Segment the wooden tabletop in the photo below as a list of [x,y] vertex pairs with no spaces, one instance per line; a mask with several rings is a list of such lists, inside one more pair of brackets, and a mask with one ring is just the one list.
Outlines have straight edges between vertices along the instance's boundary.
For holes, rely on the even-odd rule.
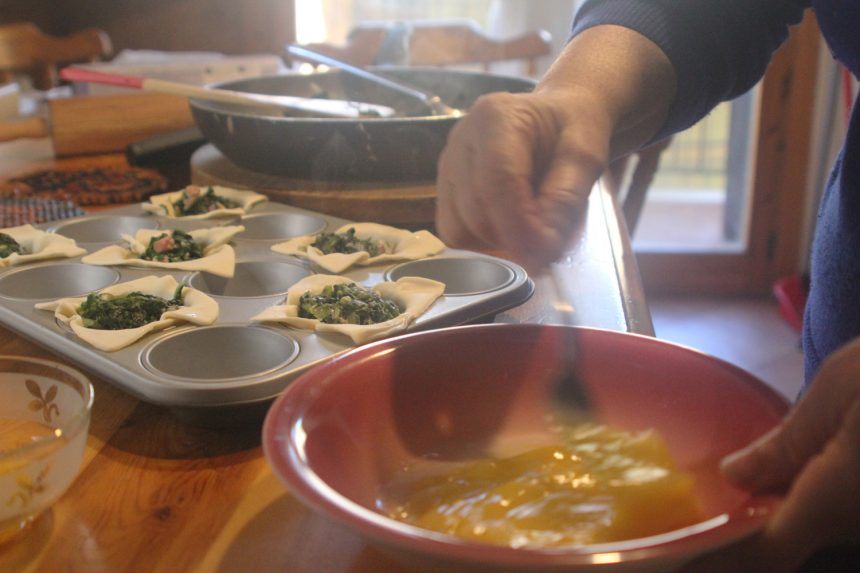
[[[235,428],[209,428],[200,425],[205,416],[190,421],[167,409],[143,403],[93,375],[95,400],[85,456],[79,475],[67,493],[25,533],[0,548],[0,572],[116,572],[263,571],[368,573],[373,572],[413,572],[411,568],[393,562],[347,529],[304,508],[276,479],[264,458],[260,444],[261,413]],[[625,231],[612,198],[599,188],[592,197],[584,233],[572,244],[568,256],[558,265],[566,280],[564,296],[575,306],[580,324],[651,334],[652,327]],[[44,143],[22,141],[0,145],[0,178],[23,172],[28,166],[61,167],[72,160],[75,168],[123,161],[120,156],[92,156],[54,162]],[[550,294],[541,277],[535,277],[536,293],[528,302],[495,318],[499,322],[553,322]],[[2,353],[44,357],[69,362],[6,328],[0,327]],[[86,364],[70,364],[86,371]]]
[[[137,400],[92,374],[95,396],[90,430],[81,471],[70,489],[22,535],[0,547],[0,573],[71,571],[85,573],[156,572],[242,573],[268,571],[299,573],[415,573],[415,569],[391,560],[348,529],[303,507],[268,468],[259,440],[264,410],[250,414],[241,424],[226,428],[205,427],[206,415],[193,418]],[[592,195],[585,229],[558,266],[565,279],[563,296],[575,307],[579,324],[651,334],[652,326],[626,232],[613,198],[600,188]],[[0,144],[0,179],[37,169],[123,166],[122,155],[88,156],[54,160],[49,140],[23,140]],[[527,302],[496,317],[497,322],[549,322],[553,320],[551,290],[541,277],[535,277],[535,295]],[[860,550],[852,548],[819,553],[803,571],[844,572],[859,570]],[[86,371],[86,365],[68,361],[6,328],[0,327],[1,353],[41,357],[62,361]]]

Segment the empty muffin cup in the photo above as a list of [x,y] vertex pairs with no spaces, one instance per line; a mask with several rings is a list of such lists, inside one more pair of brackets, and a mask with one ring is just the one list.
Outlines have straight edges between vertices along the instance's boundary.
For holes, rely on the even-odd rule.
[[267,326],[240,324],[229,324],[193,328],[181,331],[156,341],[144,351],[142,358],[144,366],[156,375],[196,382],[224,381],[264,375],[282,368],[294,360],[299,351],[298,343],[286,334]]
[[15,299],[35,300],[56,299],[87,294],[113,284],[119,280],[120,274],[112,268],[74,263],[62,263],[28,267],[8,273],[0,277],[0,296]]
[[403,277],[412,276],[427,278],[441,282],[445,284],[444,294],[448,296],[457,295],[473,295],[485,293],[500,289],[510,284],[515,278],[515,273],[510,267],[498,261],[467,258],[431,258],[406,262],[390,269],[386,274],[386,279],[395,281]]
[[285,261],[274,262],[270,261],[248,261],[236,263],[233,277],[227,278],[205,273],[197,273],[192,276],[189,281],[190,286],[213,296],[236,297],[258,297],[285,294],[290,286],[313,272],[301,265]]
[[245,231],[237,235],[237,239],[258,240],[284,240],[299,236],[314,234],[325,229],[325,222],[321,218],[300,213],[265,213],[242,217],[241,224],[245,227]]
[[158,221],[150,217],[120,216],[96,216],[64,222],[53,228],[54,232],[74,240],[79,243],[112,243],[121,241],[123,234],[134,236],[139,229],[154,229],[159,227]]

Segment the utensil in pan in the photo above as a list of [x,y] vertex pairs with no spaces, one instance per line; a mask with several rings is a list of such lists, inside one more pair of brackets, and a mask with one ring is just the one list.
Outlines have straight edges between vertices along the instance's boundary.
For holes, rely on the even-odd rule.
[[[564,422],[580,421],[591,414],[592,406],[586,385],[582,378],[578,364],[578,348],[575,332],[571,339],[562,338],[560,342],[561,347],[558,355],[559,371],[557,378],[553,381],[552,396],[555,402],[555,412]],[[562,280],[556,267],[551,264],[548,270],[549,280],[553,293],[553,308],[562,326],[572,327],[576,326],[573,316],[574,309],[563,295]]]
[[[196,123],[205,136],[226,158],[239,167],[258,173],[318,182],[335,181],[389,186],[389,182],[399,185],[409,182],[432,183],[436,175],[436,165],[450,130],[460,118],[430,114],[423,104],[372,82],[349,75],[337,69],[309,74],[284,74],[234,80],[216,85],[220,88],[243,92],[306,97],[323,94],[336,99],[367,101],[389,106],[404,114],[395,117],[362,119],[287,117],[249,113],[236,106],[191,98],[189,104]],[[528,92],[534,88],[535,80],[476,71],[433,67],[386,67],[373,70],[379,75],[437,94],[452,107],[466,110],[482,95],[494,92]]]
[[199,99],[240,105],[249,107],[292,112],[310,116],[342,118],[379,117],[390,117],[396,113],[390,107],[361,102],[279,95],[259,94],[211,88],[163,80],[108,73],[68,66],[60,71],[60,77],[65,80],[114,85],[131,88],[191,97]]
[[288,53],[298,58],[314,63],[335,67],[346,73],[359,77],[416,100],[422,103],[431,111],[432,115],[439,115],[457,117],[462,116],[464,112],[458,109],[453,108],[444,103],[439,96],[392,80],[326,55],[292,43],[287,48]]

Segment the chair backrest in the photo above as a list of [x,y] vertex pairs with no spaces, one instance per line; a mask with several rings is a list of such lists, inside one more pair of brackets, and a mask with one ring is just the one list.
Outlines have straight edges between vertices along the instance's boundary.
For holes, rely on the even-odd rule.
[[[620,158],[610,164],[602,179],[605,185],[615,194],[617,199],[622,206],[622,210],[630,237],[634,235],[646,200],[646,196],[659,168],[661,155],[671,144],[673,138],[667,138],[641,149],[637,152]],[[628,167],[631,160],[635,162],[632,167]]]
[[466,64],[479,64],[488,70],[492,62],[526,60],[528,75],[536,75],[538,58],[551,54],[551,36],[546,30],[535,30],[519,36],[505,39],[495,39],[486,35],[473,20],[459,20],[396,22],[367,22],[359,24],[350,31],[345,46],[325,43],[308,44],[307,47],[360,66],[384,63],[393,63],[414,65],[447,66]]
[[57,69],[67,64],[94,61],[107,58],[112,53],[112,46],[109,38],[105,32],[92,28],[85,29],[64,37],[58,37],[47,35],[30,22],[20,22],[0,26],[0,81],[9,79],[15,75],[24,75],[29,77],[36,89],[49,89],[57,84]]

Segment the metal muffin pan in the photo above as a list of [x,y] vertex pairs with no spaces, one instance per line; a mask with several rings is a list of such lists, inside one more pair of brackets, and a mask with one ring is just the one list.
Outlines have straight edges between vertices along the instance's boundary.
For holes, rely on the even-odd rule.
[[91,216],[93,217],[70,219],[56,225],[52,230],[58,234],[73,239],[82,246],[89,244],[110,244],[118,241],[115,239],[123,234],[134,236],[137,231],[143,229],[153,229],[158,228],[158,221],[154,217],[146,218],[131,216]]
[[[144,401],[184,411],[260,405],[271,400],[295,377],[321,361],[355,346],[348,337],[337,334],[317,334],[277,324],[251,322],[250,318],[270,306],[283,303],[288,287],[309,274],[325,272],[303,259],[271,252],[270,245],[296,236],[337,229],[350,221],[273,202],[264,202],[240,219],[177,221],[149,214],[136,205],[38,227],[74,238],[90,253],[110,243],[121,243],[121,233],[133,234],[140,228],[177,228],[188,229],[227,224],[243,224],[247,229],[232,240],[236,253],[236,271],[230,280],[205,273],[85,265],[77,258],[35,263],[31,265],[0,269],[0,323],[64,356]],[[149,335],[132,345],[112,353],[95,350],[54,319],[53,313],[33,308],[37,302],[71,296],[81,296],[110,285],[150,275],[168,274],[212,296],[219,304],[219,320],[211,326],[181,325]],[[501,259],[468,251],[448,249],[437,256],[422,260],[355,268],[341,274],[366,286],[406,276],[420,276],[446,282],[446,293],[409,327],[409,332],[490,320],[498,313],[526,301],[533,293],[533,283],[521,267]]]
[[106,287],[120,281],[121,274],[112,268],[84,265],[78,262],[65,262],[67,259],[53,263],[17,267],[13,271],[0,274],[0,298],[33,301],[52,300],[62,298],[80,296]]

